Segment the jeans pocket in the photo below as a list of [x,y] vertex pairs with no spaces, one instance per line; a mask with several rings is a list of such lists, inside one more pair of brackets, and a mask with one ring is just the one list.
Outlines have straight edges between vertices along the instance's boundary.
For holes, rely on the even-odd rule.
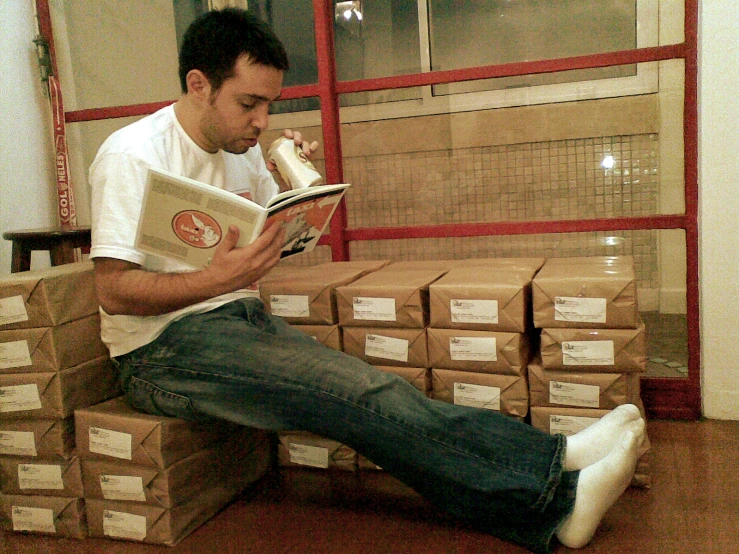
[[147,413],[154,415],[170,417],[187,420],[199,420],[206,419],[197,415],[189,398],[178,394],[167,391],[147,381],[131,375],[126,392],[133,407]]

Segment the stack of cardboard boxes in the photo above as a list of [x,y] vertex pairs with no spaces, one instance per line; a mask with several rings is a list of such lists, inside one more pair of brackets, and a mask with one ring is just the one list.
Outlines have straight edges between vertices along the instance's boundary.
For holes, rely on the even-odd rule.
[[173,546],[217,513],[238,493],[265,474],[272,462],[270,437],[266,432],[216,421],[197,423],[174,418],[149,415],[132,409],[124,399],[120,397],[76,412],[75,417],[78,453],[81,460],[84,493],[90,536],[110,538]]
[[77,409],[96,404],[119,394],[116,378],[105,346],[100,339],[100,324],[91,263],[86,262],[42,270],[14,274],[0,280],[0,490],[0,523],[4,529],[54,534],[58,536],[81,537],[86,535],[80,462],[75,451],[73,412]]

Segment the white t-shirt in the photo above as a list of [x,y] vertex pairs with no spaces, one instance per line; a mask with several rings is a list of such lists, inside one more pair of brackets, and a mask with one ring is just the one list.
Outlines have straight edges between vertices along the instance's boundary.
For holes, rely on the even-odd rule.
[[[252,199],[262,205],[280,190],[267,168],[259,145],[251,148],[243,155],[235,155],[220,151],[214,154],[204,151],[189,137],[177,120],[172,104],[112,134],[101,146],[90,168],[89,177],[92,190],[92,243],[90,258],[104,257],[120,259],[138,264],[149,270],[164,272],[181,272],[192,271],[191,267],[177,262],[149,255],[133,248],[148,168],[153,167],[179,174],[236,193],[250,192]],[[232,300],[255,295],[255,291],[241,290],[214,298],[173,312],[157,316],[110,315],[101,309],[102,338],[108,347],[112,356],[119,356],[151,342],[172,322],[188,314],[206,312]]]

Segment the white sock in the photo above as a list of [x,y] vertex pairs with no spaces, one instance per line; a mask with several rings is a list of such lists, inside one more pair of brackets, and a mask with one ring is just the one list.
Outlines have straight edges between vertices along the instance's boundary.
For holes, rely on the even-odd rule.
[[[612,451],[614,447],[624,435],[625,431],[633,431],[636,435],[645,433],[642,419],[638,407],[632,404],[626,404],[617,407],[592,425],[581,431],[568,437],[564,463],[565,471],[581,470],[601,460]],[[641,424],[635,423],[641,420]]]
[[630,484],[633,476],[639,451],[643,438],[628,430],[609,454],[600,461],[581,470],[578,482],[573,512],[560,526],[556,534],[561,543],[570,548],[581,548],[590,542],[602,518]]

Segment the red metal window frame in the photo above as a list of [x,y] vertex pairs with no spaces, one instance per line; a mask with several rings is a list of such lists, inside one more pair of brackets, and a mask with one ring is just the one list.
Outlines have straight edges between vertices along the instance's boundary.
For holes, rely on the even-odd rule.
[[[554,72],[676,59],[683,59],[685,72],[684,117],[685,213],[681,215],[665,215],[577,220],[454,224],[383,228],[347,228],[346,207],[342,204],[332,221],[330,235],[325,242],[331,246],[333,260],[349,260],[349,243],[353,241],[407,238],[458,237],[628,230],[652,230],[683,229],[686,237],[687,276],[686,281],[689,370],[686,379],[642,378],[642,395],[649,416],[661,418],[696,419],[701,416],[698,262],[698,173],[697,64],[698,0],[685,0],[684,42],[679,44],[549,60],[525,62],[352,81],[338,81],[336,75],[333,35],[334,6],[332,0],[313,0],[319,78],[317,84],[284,88],[282,100],[319,96],[320,100],[327,183],[343,182],[339,101],[339,94],[429,85],[490,78]],[[65,112],[65,121],[69,123],[150,114],[174,101],[101,108]],[[58,76],[48,0],[36,0],[40,32],[49,41],[53,73]]]

